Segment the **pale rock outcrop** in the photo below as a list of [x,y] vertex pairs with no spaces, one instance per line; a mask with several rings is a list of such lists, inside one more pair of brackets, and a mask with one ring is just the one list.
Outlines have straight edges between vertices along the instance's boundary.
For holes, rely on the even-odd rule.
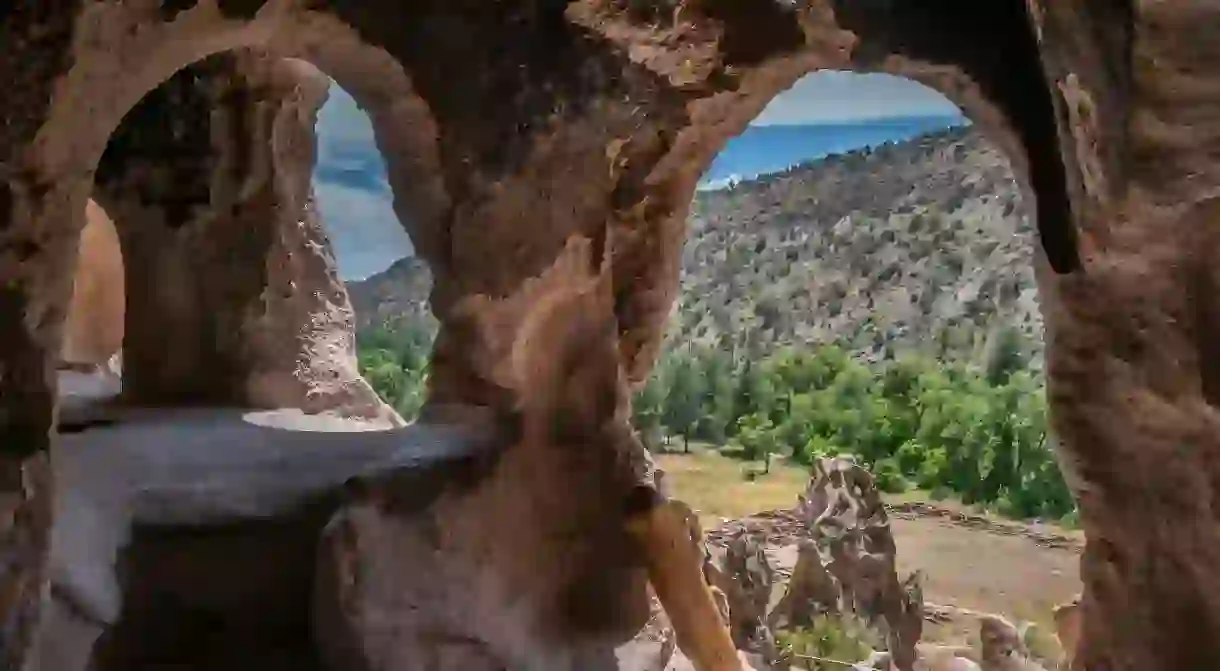
[[[813,533],[821,562],[839,590],[839,609],[854,614],[879,630],[885,638],[895,666],[901,671],[912,670],[916,658],[915,647],[922,632],[923,602],[919,573],[913,573],[900,581],[896,567],[896,550],[885,509],[871,474],[849,457],[822,458],[814,463],[814,474],[798,508]],[[802,579],[804,585],[825,584],[820,574]],[[824,600],[815,592],[810,592],[804,599]]]
[[61,361],[68,364],[102,366],[115,356],[122,347],[125,309],[124,271],[119,239],[113,222],[96,202],[88,200],[85,225],[80,235],[77,268],[73,281],[72,297],[65,320]]
[[1054,609],[1053,613],[1057,636],[1063,652],[1063,657],[1058,671],[1079,671],[1080,667],[1076,665],[1076,652],[1080,642],[1082,627],[1082,615],[1080,607],[1080,596],[1072,600],[1059,605]]

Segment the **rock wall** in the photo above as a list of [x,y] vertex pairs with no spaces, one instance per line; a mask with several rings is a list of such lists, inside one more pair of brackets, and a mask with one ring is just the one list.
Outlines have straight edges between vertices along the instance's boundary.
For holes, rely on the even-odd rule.
[[118,235],[113,223],[102,208],[90,199],[86,211],[86,222],[80,236],[76,274],[73,281],[73,292],[65,320],[61,360],[69,364],[105,364],[122,348],[125,295],[123,262]]
[[[0,503],[0,668],[17,668],[38,621],[51,483],[44,464],[54,422],[54,363],[60,350],[84,208],[94,181],[122,185],[104,205],[119,226],[131,295],[127,315],[128,357],[137,396],[151,403],[263,403],[301,399],[299,382],[344,406],[362,394],[328,353],[344,344],[284,330],[258,316],[278,311],[342,322],[339,295],[301,285],[318,232],[307,216],[296,229],[258,225],[302,208],[302,174],[273,167],[290,109],[257,103],[285,90],[228,52],[255,47],[273,58],[304,58],[333,76],[368,109],[387,160],[398,211],[411,214],[412,237],[435,277],[432,309],[442,324],[434,360],[432,412],[488,407],[505,429],[500,464],[456,485],[437,475],[450,513],[419,529],[464,529],[474,538],[493,521],[538,526],[532,536],[453,546],[458,557],[495,556],[474,574],[509,590],[527,614],[480,638],[480,655],[520,661],[549,644],[545,668],[571,668],[583,656],[561,654],[564,641],[590,651],[644,622],[643,587],[626,578],[600,594],[601,611],[554,626],[583,581],[642,564],[639,547],[602,561],[593,550],[624,540],[617,524],[636,484],[651,487],[646,455],[626,430],[628,386],[646,377],[674,296],[686,212],[697,178],[719,148],[777,94],[810,70],[831,67],[890,71],[918,78],[950,96],[1009,154],[1021,185],[1034,195],[1043,251],[1037,266],[1046,314],[1053,419],[1088,538],[1080,663],[1093,670],[1220,667],[1220,595],[1212,569],[1220,559],[1217,511],[1220,371],[1213,343],[1220,317],[1214,303],[1220,104],[1215,72],[1217,8],[1200,3],[994,1],[897,3],[845,0],[740,3],[703,0],[528,2],[277,2],[225,0],[148,5],[55,0],[0,9],[0,76],[10,85],[0,113]],[[116,167],[141,162],[135,147],[102,154],[124,117],[154,88],[142,106],[172,132],[153,145],[173,152],[170,184],[115,182]],[[556,585],[539,583],[494,549],[573,549]],[[482,622],[504,623],[506,601],[480,603]],[[151,312],[167,324],[156,333],[148,326]],[[255,93],[210,99],[223,90]]]

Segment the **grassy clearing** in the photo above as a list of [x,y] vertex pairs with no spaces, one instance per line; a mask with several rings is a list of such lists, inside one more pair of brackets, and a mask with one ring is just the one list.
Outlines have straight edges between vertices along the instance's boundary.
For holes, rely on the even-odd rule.
[[709,529],[719,525],[723,519],[734,519],[765,510],[791,508],[797,501],[797,495],[805,490],[809,476],[806,469],[789,465],[778,459],[774,460],[769,474],[756,476],[753,480],[747,479],[747,472],[761,472],[763,463],[736,460],[711,451],[697,451],[690,454],[661,454],[657,459],[658,465],[665,471],[667,480],[675,496],[691,505],[697,512],[704,528]]
[[[762,511],[791,508],[796,504],[798,495],[804,492],[810,478],[808,467],[792,464],[779,457],[773,458],[770,473],[762,475],[763,462],[732,458],[701,444],[692,443],[692,453],[661,453],[656,458],[658,465],[665,471],[674,495],[697,510],[705,527],[718,525],[724,519],[735,519]],[[887,494],[883,496],[887,503],[925,502],[933,500],[927,491],[911,490],[900,494]],[[950,509],[977,512],[982,510],[950,499],[935,503]]]

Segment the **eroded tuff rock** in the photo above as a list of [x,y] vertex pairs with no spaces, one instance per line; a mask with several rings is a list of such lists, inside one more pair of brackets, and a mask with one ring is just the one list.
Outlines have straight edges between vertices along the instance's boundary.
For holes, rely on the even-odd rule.
[[1080,605],[1080,598],[1078,597],[1068,602],[1061,604],[1054,609],[1053,613],[1057,637],[1060,643],[1063,653],[1063,658],[1058,671],[1077,671],[1082,668],[1076,664],[1077,651],[1080,640],[1082,628]]
[[767,668],[783,662],[784,655],[776,648],[775,631],[808,628],[819,615],[849,619],[873,630],[883,643],[885,664],[907,671],[918,669],[916,648],[922,629],[924,610],[918,572],[900,581],[895,568],[896,551],[884,508],[871,474],[848,457],[819,460],[807,489],[793,513],[802,517],[809,536],[800,541],[798,560],[779,600],[771,604],[776,578],[765,551],[767,537],[735,522],[710,536],[706,571],[710,583],[722,592],[731,633],[738,649]]
[[[918,572],[899,580],[896,567],[896,549],[885,509],[871,474],[849,457],[822,458],[814,464],[814,475],[797,509],[813,532],[819,562],[833,579],[838,591],[838,609],[858,616],[882,633],[895,666],[902,671],[912,670],[916,659],[916,645],[922,632],[923,602]],[[824,585],[824,579],[810,561],[802,570],[808,574],[797,584],[811,587]],[[794,595],[794,600],[823,601],[824,596],[811,589],[807,594]],[[807,561],[814,556],[806,551]]]
[[[254,47],[276,58],[305,58],[335,77],[369,110],[389,167],[398,209],[411,214],[413,240],[434,273],[433,309],[440,322],[431,400],[448,408],[489,407],[505,427],[500,467],[472,475],[468,486],[519,513],[519,519],[482,505],[457,506],[430,526],[439,535],[530,518],[544,531],[507,545],[532,558],[547,539],[589,533],[586,550],[611,541],[629,477],[608,476],[638,448],[626,430],[628,386],[646,378],[673,299],[686,210],[698,176],[724,142],[801,75],[818,68],[872,69],[911,75],[950,95],[1009,154],[1021,185],[1033,193],[1042,248],[1037,268],[1046,320],[1052,418],[1089,541],[1084,557],[1080,665],[1115,670],[1220,668],[1217,510],[1220,373],[1214,345],[1220,314],[1215,304],[1220,135],[1214,28],[1220,9],[1205,3],[993,1],[857,2],[842,0],[755,3],[580,0],[568,3],[446,1],[113,3],[11,2],[0,12],[0,76],[7,85],[0,120],[0,668],[20,668],[39,624],[52,484],[44,455],[55,433],[54,363],[61,353],[83,213],[94,184],[120,184],[143,226],[100,197],[120,231],[128,282],[125,371],[137,396],[158,406],[197,402],[245,405],[300,394],[283,366],[340,380],[315,386],[343,407],[352,388],[332,360],[256,317],[279,300],[295,303],[273,260],[294,246],[266,225],[304,197],[284,172],[267,177],[277,113],[236,114],[277,87],[194,87],[225,69],[172,78],[175,72],[218,53]],[[111,136],[141,99],[156,90],[140,121],[166,182],[107,180],[142,162],[137,144],[120,145],[98,168]],[[581,367],[554,359],[593,332],[614,344],[582,355],[601,358],[597,386],[550,385]],[[512,622],[543,622],[556,600],[548,585],[504,580],[526,595]],[[515,629],[514,651],[606,630],[594,625],[565,630]],[[568,558],[561,575],[593,576],[632,564],[581,550]],[[506,600],[480,604],[479,617],[508,619]],[[509,576],[518,568],[492,554],[484,569]],[[644,587],[626,582],[623,600],[644,602]],[[599,286],[599,301],[576,301],[589,281]],[[215,153],[211,139],[248,138]],[[456,586],[478,584],[477,572],[452,578]],[[339,312],[286,311],[337,320]],[[544,473],[573,478],[562,489]],[[539,292],[536,277],[558,277]]]
[[[588,245],[570,247],[561,264],[532,285],[526,300],[546,305],[511,348],[510,368],[502,371],[507,383],[525,375],[534,385],[521,401],[517,438],[508,450],[463,465],[450,475],[405,472],[369,480],[328,526],[322,543],[315,604],[321,651],[330,668],[522,669],[619,669],[616,649],[648,622],[649,608],[642,552],[626,529],[629,504],[643,485],[653,485],[650,461],[623,422],[602,421],[618,403],[621,381],[614,359],[615,335],[602,316],[610,295],[603,278],[588,276]],[[518,307],[508,302],[487,302],[483,319],[503,318]],[[547,352],[535,349],[535,342],[552,343]]]
[[774,635],[768,624],[768,612],[775,577],[761,544],[744,535],[732,539],[724,548],[712,548],[704,569],[710,584],[717,588],[724,598],[723,606],[734,644],[739,651],[756,656],[769,665],[779,658]]
[[108,363],[122,348],[124,321],[124,272],[118,235],[113,223],[100,206],[90,199],[87,206],[85,227],[81,230],[76,273],[73,282],[73,293],[65,320],[61,361],[67,364],[101,366]]

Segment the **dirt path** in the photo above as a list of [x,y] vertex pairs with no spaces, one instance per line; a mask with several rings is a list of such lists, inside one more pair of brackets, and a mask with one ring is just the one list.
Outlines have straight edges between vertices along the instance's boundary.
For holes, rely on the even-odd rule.
[[[1081,589],[1078,571],[1079,554],[1072,549],[1043,547],[1028,537],[996,534],[941,519],[921,517],[912,519],[893,518],[892,529],[898,549],[899,568],[903,572],[919,569],[925,572],[925,598],[933,603],[986,612],[1001,613],[1012,619],[1029,620],[1050,626],[1052,607],[1067,600]],[[973,623],[955,623],[949,630],[973,630]],[[961,638],[945,630],[938,638]]]

